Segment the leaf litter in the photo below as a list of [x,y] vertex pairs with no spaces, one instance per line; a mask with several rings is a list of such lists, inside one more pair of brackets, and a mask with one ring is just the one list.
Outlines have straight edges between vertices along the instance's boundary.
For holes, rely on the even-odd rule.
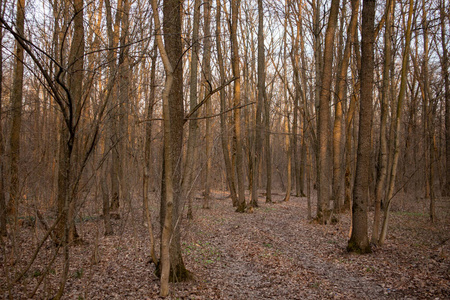
[[[382,247],[373,247],[373,253],[365,255],[350,254],[345,251],[350,227],[350,216],[346,214],[339,215],[339,222],[334,225],[319,225],[306,219],[306,198],[292,196],[290,202],[282,202],[283,196],[274,194],[275,204],[266,204],[263,197],[259,198],[259,206],[250,213],[235,213],[230,201],[223,192],[215,191],[211,209],[201,209],[202,201],[201,196],[194,199],[194,220],[182,219],[182,251],[186,266],[194,275],[191,281],[171,284],[170,299],[450,299],[450,221],[447,215],[434,224],[429,223],[426,214],[393,212],[386,244]],[[159,279],[154,275],[155,267],[150,261],[150,249],[148,231],[142,219],[141,201],[136,200],[132,205],[121,209],[121,219],[111,219],[115,235],[103,236],[104,230],[99,208],[93,206],[84,209],[80,214],[85,216],[77,225],[83,242],[70,248],[70,269],[63,299],[159,299]],[[20,227],[16,235],[16,245],[20,245],[13,261],[10,260],[12,247],[10,239],[3,242],[0,259],[3,265],[0,269],[0,296],[6,299],[10,294],[15,299],[48,299],[57,292],[62,271],[62,250],[57,256],[53,264],[48,266],[56,250],[51,240],[46,241],[29,270],[17,284],[10,284],[12,279],[28,264],[38,243],[46,232],[37,224]],[[153,228],[159,229],[157,201],[155,196],[152,205]],[[159,232],[154,238],[159,241]]]

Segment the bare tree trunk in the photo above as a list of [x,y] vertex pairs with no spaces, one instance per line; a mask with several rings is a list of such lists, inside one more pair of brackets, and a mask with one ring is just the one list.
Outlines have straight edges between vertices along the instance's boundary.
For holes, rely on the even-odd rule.
[[[7,214],[5,194],[4,171],[4,143],[3,128],[1,120],[0,123],[0,236],[7,236],[7,230],[6,226],[7,220]],[[4,52],[0,51],[0,116],[4,115],[3,114],[3,66],[3,53]],[[0,26],[0,48],[3,48],[3,28],[4,27]],[[3,0],[0,0],[0,15],[3,19]]]
[[236,168],[238,192],[238,203],[237,212],[245,212],[246,207],[245,192],[245,182],[243,168],[243,156],[242,141],[241,124],[240,97],[240,67],[237,34],[239,9],[240,5],[240,0],[232,0],[231,5],[232,5],[231,24],[231,35],[232,57],[231,55],[233,74],[236,79],[234,83],[234,88],[233,93],[235,110],[234,111],[234,116],[235,128],[234,126],[236,141]]
[[[285,138],[285,142],[287,161],[287,185],[284,199],[283,201],[289,202],[292,188],[292,151],[290,137],[289,111],[289,97],[287,94],[287,90],[288,88],[286,80],[283,80],[283,94],[285,109],[284,116]],[[286,42],[287,32],[287,27],[290,9],[288,1],[286,0],[285,3],[285,15],[284,34],[283,41],[284,47],[283,52],[283,60],[287,62],[287,46]],[[283,77],[287,79],[287,67],[285,62],[283,65]]]
[[443,195],[450,196],[450,85],[449,74],[448,70],[449,66],[448,51],[446,46],[446,38],[448,33],[445,26],[445,15],[446,7],[445,3],[448,3],[444,0],[440,0],[440,4],[441,38],[443,47],[442,62],[442,70],[444,81],[444,86],[445,92],[444,96],[445,106],[445,126],[446,164],[446,169],[445,174],[446,182],[444,187],[444,191]]
[[266,203],[272,203],[272,160],[270,135],[270,103],[267,96],[265,90],[264,93],[264,128],[265,132],[264,143],[265,154],[266,172]]
[[435,162],[434,126],[433,122],[434,118],[434,112],[429,83],[428,61],[429,59],[429,45],[428,30],[427,9],[425,0],[422,0],[422,8],[423,14],[422,19],[424,39],[424,55],[422,71],[423,73],[423,89],[425,113],[427,130],[426,135],[428,135],[427,144],[429,159],[428,181],[430,201],[430,219],[432,223],[436,221],[434,186],[434,160]]
[[366,253],[371,252],[368,236],[368,219],[367,210],[369,199],[368,195],[369,183],[371,144],[371,130],[373,114],[373,93],[374,59],[374,44],[375,40],[374,35],[375,0],[363,0],[362,23],[362,39],[361,48],[362,52],[361,59],[365,65],[360,71],[360,78],[361,82],[360,93],[360,112],[357,160],[352,210],[352,233],[346,250],[361,253]]
[[257,72],[258,76],[257,87],[257,103],[255,121],[255,137],[253,155],[253,174],[251,202],[252,206],[258,207],[258,180],[259,170],[262,153],[262,145],[261,141],[262,131],[262,112],[265,95],[265,59],[264,36],[264,14],[262,0],[258,0],[258,51]]
[[[204,52],[203,63],[205,80],[204,81],[204,87],[208,94],[211,92],[212,81],[211,68],[211,43],[210,30],[211,8],[211,0],[205,0],[203,4],[204,10]],[[211,183],[212,175],[211,177],[212,165],[212,147],[213,143],[212,130],[212,119],[207,117],[206,122],[206,160],[207,158],[206,165],[205,176],[206,174],[205,183],[205,188],[203,208],[208,210],[210,207],[210,198]],[[212,115],[212,104],[210,98],[206,103],[206,116]]]
[[[236,184],[230,156],[231,150],[228,131],[226,122],[226,118],[224,113],[226,109],[225,93],[222,88],[219,92],[221,113],[220,117],[221,137],[221,141],[226,171],[227,182],[232,200],[233,206],[237,206],[238,201],[237,199]],[[217,9],[216,16],[216,45],[220,78],[220,82],[223,84],[225,81],[225,69],[223,59],[222,49],[221,42],[221,28],[220,23],[221,15],[221,5],[220,0],[217,0],[216,5]]]
[[[129,41],[128,37],[129,33],[129,22],[130,4],[129,0],[123,0],[123,6],[121,16],[121,25],[119,60],[118,74],[119,78],[118,87],[119,87],[118,96],[119,103],[118,104],[118,126],[116,134],[118,135],[118,146],[117,144],[118,157],[119,200],[121,200],[130,205],[129,184],[129,177],[125,175],[125,166],[127,162],[127,156],[129,146],[128,133],[128,106],[130,101],[129,94],[131,83],[131,75],[129,53]],[[119,201],[115,204],[119,205]]]
[[330,189],[330,165],[328,151],[328,143],[330,127],[330,101],[332,74],[333,56],[335,29],[336,27],[340,1],[338,0],[332,0],[329,19],[325,36],[324,63],[322,75],[319,103],[319,117],[318,126],[319,142],[318,173],[319,184],[318,192],[317,219],[319,223],[326,224],[330,222],[331,216],[329,206],[330,198],[331,194]]
[[[182,195],[188,199],[188,204],[187,219],[193,219],[192,204],[192,190],[194,167],[196,155],[196,147],[198,136],[198,122],[196,119],[199,113],[195,112],[192,116],[192,120],[189,120],[189,130],[188,143],[186,153],[186,164],[184,170],[184,178],[182,190]],[[198,92],[197,85],[199,45],[198,37],[200,20],[200,7],[201,3],[200,0],[195,0],[194,5],[193,32],[192,37],[192,46],[190,66],[190,95],[189,93],[190,101],[190,110],[192,111],[197,105]]]
[[388,106],[390,76],[391,54],[391,29],[393,18],[393,14],[395,5],[395,1],[391,0],[387,4],[385,30],[384,40],[385,44],[384,51],[383,80],[381,106],[380,135],[379,166],[377,170],[377,175],[375,195],[375,204],[374,219],[371,242],[376,243],[378,242],[379,234],[379,229],[381,214],[381,202],[385,188],[385,184],[387,176],[387,163],[388,155],[387,138]]
[[163,93],[163,103],[164,135],[164,176],[165,186],[164,201],[165,211],[161,239],[161,285],[160,296],[164,297],[168,296],[169,292],[170,262],[170,241],[173,230],[172,224],[173,210],[173,199],[174,197],[172,179],[173,181],[172,170],[173,159],[172,154],[171,124],[170,105],[169,101],[170,93],[173,83],[173,70],[170,59],[165,49],[161,35],[161,25],[159,19],[159,13],[157,9],[157,0],[152,0],[153,17],[157,34],[156,35],[157,44],[164,66],[166,77]]
[[[171,152],[170,152],[172,168],[171,174],[172,174],[173,204],[172,209],[172,230],[170,238],[170,280],[176,282],[187,280],[190,276],[184,265],[181,247],[181,231],[180,231],[182,219],[181,211],[183,203],[181,195],[181,186],[182,180],[181,167],[181,163],[183,140],[184,110],[183,105],[183,66],[181,62],[183,53],[182,44],[182,20],[181,16],[182,6],[182,0],[165,0],[163,4],[164,25],[163,23],[165,49],[170,63],[173,68],[173,84],[170,90],[169,99],[170,129],[163,128],[166,130],[170,130]],[[170,188],[163,185],[163,195]],[[162,198],[162,206],[168,207],[164,203],[164,198]],[[165,210],[161,206],[161,210],[164,214]],[[159,50],[162,56],[161,50],[158,44]]]
[[[8,212],[16,218],[17,214],[18,204],[20,199],[19,172],[20,148],[20,134],[22,119],[22,104],[23,82],[23,77],[24,67],[23,63],[24,57],[24,51],[20,43],[16,41],[15,50],[13,84],[11,94],[12,116],[12,121],[10,137],[10,197],[8,205]],[[17,0],[16,13],[16,25],[17,33],[24,37],[25,2],[25,0]]]
[[[112,228],[110,215],[109,198],[109,192],[106,180],[100,179],[101,183],[100,182],[102,194],[102,203],[103,217],[105,229],[104,235],[106,236],[111,235],[113,234],[113,230]],[[102,175],[106,177],[108,173],[109,173],[108,168],[105,167],[104,174]]]
[[59,215],[63,216],[60,222],[61,226],[58,235],[64,249],[64,266],[63,275],[60,282],[60,287],[55,298],[60,300],[64,290],[70,265],[69,258],[69,244],[78,238],[75,225],[76,194],[76,186],[74,178],[77,161],[73,154],[76,140],[76,127],[80,119],[83,94],[83,82],[84,74],[83,70],[85,49],[84,48],[84,38],[83,11],[84,7],[83,0],[75,0],[73,3],[73,20],[74,26],[68,62],[68,74],[67,78],[68,84],[68,91],[67,95],[69,108],[68,119],[64,120],[66,124],[62,124],[61,133],[60,166],[58,182],[58,207],[63,209],[58,211]]
[[353,38],[356,32],[357,23],[359,12],[359,0],[351,0],[352,9],[352,13],[349,26],[347,32],[347,38],[341,63],[339,72],[337,78],[336,91],[335,114],[333,137],[333,173],[332,198],[334,201],[334,209],[336,213],[342,210],[343,206],[341,194],[341,189],[343,173],[343,163],[342,146],[343,142],[342,138],[343,124],[343,104],[346,100],[346,82]]
[[151,174],[152,152],[151,153],[152,130],[152,125],[151,120],[153,113],[153,108],[155,104],[156,75],[157,44],[155,39],[153,48],[152,53],[151,61],[150,80],[150,90],[149,95],[150,96],[146,97],[147,101],[147,120],[145,128],[146,133],[145,134],[144,157],[144,164],[143,189],[143,204],[144,214],[147,224],[149,232],[150,242],[150,254],[153,262],[156,266],[157,260],[155,253],[155,247],[152,223],[151,218],[149,206],[149,190]]
[[117,57],[116,50],[119,44],[119,27],[121,19],[121,15],[123,4],[123,0],[118,0],[117,3],[116,13],[114,23],[112,17],[112,9],[110,0],[105,0],[107,30],[108,40],[108,54],[109,74],[108,83],[111,87],[111,99],[108,103],[108,109],[110,114],[108,128],[108,135],[111,140],[112,150],[111,152],[112,160],[110,172],[111,191],[110,195],[111,199],[110,204],[112,210],[117,214],[120,204],[120,184],[119,175],[120,171],[119,140],[117,115],[117,90],[116,79],[118,71],[117,64]]
[[379,240],[379,244],[383,246],[387,233],[390,207],[394,193],[395,183],[400,149],[400,137],[401,117],[403,106],[403,102],[406,92],[407,71],[409,56],[411,37],[411,27],[414,1],[410,0],[409,5],[408,22],[406,30],[406,36],[405,45],[402,62],[401,76],[400,89],[398,97],[397,108],[395,119],[394,154],[390,173],[391,173],[384,210],[384,218]]

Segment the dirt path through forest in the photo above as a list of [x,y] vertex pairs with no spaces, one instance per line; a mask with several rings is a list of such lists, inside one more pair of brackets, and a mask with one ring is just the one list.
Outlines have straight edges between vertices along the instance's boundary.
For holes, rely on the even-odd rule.
[[[214,266],[201,271],[202,278],[209,278],[208,283],[216,288],[218,298],[237,299],[316,299],[321,298],[382,299],[386,296],[383,289],[378,283],[347,270],[338,264],[325,260],[318,252],[323,250],[314,228],[319,226],[307,223],[304,207],[304,199],[293,197],[290,203],[266,204],[261,200],[261,207],[251,214],[222,214],[222,219],[215,219],[219,226],[210,226],[215,229],[208,234],[209,247],[221,249],[220,259]],[[221,203],[217,203],[215,209],[219,211],[230,210]],[[337,251],[344,252],[341,248],[335,247]]]

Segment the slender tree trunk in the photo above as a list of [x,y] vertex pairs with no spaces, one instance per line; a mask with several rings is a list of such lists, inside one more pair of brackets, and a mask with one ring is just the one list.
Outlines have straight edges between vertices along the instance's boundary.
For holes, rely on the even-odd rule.
[[[110,215],[109,198],[110,197],[108,188],[106,180],[100,179],[101,183],[100,182],[102,194],[102,203],[103,217],[105,229],[104,235],[106,236],[111,235],[113,234],[113,230],[112,228]],[[106,166],[104,172],[103,176],[106,177],[109,172],[107,167],[106,169]]]
[[[292,187],[292,150],[290,136],[289,111],[289,97],[287,94],[287,90],[288,88],[286,80],[284,80],[283,85],[283,90],[284,106],[285,110],[284,114],[285,142],[287,161],[286,171],[287,179],[287,185],[284,200],[282,200],[286,202],[290,200],[290,198]],[[283,42],[284,46],[283,53],[283,59],[286,63],[287,59],[287,43],[286,45],[287,32],[288,26],[287,28],[290,8],[287,0],[285,2],[285,14],[284,35]],[[285,62],[283,65],[283,77],[287,79],[287,67]]]
[[397,108],[395,119],[394,154],[390,172],[391,173],[384,210],[384,216],[382,228],[380,235],[379,242],[380,246],[384,244],[386,238],[389,218],[389,213],[394,193],[398,162],[400,151],[400,140],[401,118],[403,106],[403,102],[406,94],[406,90],[407,72],[410,48],[411,36],[411,27],[414,4],[414,0],[410,0],[409,5],[408,22],[406,30],[406,37],[402,63],[400,89],[398,97]]
[[396,1],[390,0],[387,5],[384,41],[385,42],[384,53],[383,78],[382,87],[380,131],[380,145],[377,174],[375,197],[375,204],[374,219],[371,242],[376,243],[378,242],[379,234],[379,229],[381,214],[381,202],[385,188],[385,184],[387,176],[387,165],[388,153],[387,138],[388,106],[390,75],[391,55],[391,29],[393,18],[393,14]]
[[[235,177],[233,175],[234,173],[230,156],[231,150],[228,131],[227,127],[226,118],[224,113],[226,109],[226,104],[225,93],[222,88],[219,92],[221,113],[220,117],[221,139],[222,148],[224,159],[228,186],[232,200],[233,206],[236,207],[238,202],[237,197]],[[221,42],[221,28],[220,24],[221,14],[221,4],[220,0],[217,0],[216,5],[217,10],[216,15],[216,46],[218,61],[220,81],[223,85],[225,81],[225,69],[223,59],[222,49]]]
[[[10,137],[10,197],[8,205],[8,212],[16,217],[17,213],[18,205],[20,198],[19,173],[20,147],[20,134],[22,119],[22,104],[23,82],[23,77],[24,67],[23,63],[24,57],[24,51],[20,43],[16,41],[13,77],[13,84],[11,93],[12,115],[12,121]],[[18,34],[24,37],[25,2],[25,0],[17,0],[16,13],[16,29]]]
[[[183,139],[184,111],[183,104],[183,72],[181,60],[183,54],[182,43],[182,20],[181,16],[182,6],[182,0],[164,0],[163,5],[164,25],[163,23],[165,49],[170,63],[173,68],[173,84],[169,92],[169,104],[170,124],[169,128],[164,127],[164,130],[170,130],[170,140],[171,143],[169,155],[165,151],[163,156],[170,155],[171,159],[171,187],[163,184],[163,195],[172,187],[172,201],[173,199],[171,222],[172,220],[172,231],[170,237],[170,281],[177,282],[189,279],[189,273],[186,269],[183,260],[181,248],[181,232],[180,230],[182,218],[181,211],[183,203],[181,195],[181,162]],[[161,209],[162,213],[170,211],[170,205],[165,205],[163,196]],[[162,57],[162,52],[158,43],[159,50]],[[165,165],[166,172],[169,167]],[[167,211],[162,208],[167,206]],[[165,177],[166,181],[168,176],[166,173]],[[169,73],[166,69],[166,74]]]
[[271,151],[270,130],[270,103],[267,96],[264,90],[264,128],[265,132],[264,141],[265,156],[266,170],[266,203],[272,203],[272,155]]
[[258,178],[260,170],[260,163],[262,155],[262,144],[261,140],[262,134],[262,113],[265,96],[265,59],[264,36],[264,10],[262,0],[258,0],[258,42],[257,49],[258,53],[257,70],[258,77],[257,86],[257,103],[255,121],[255,137],[253,155],[253,174],[251,202],[251,206],[258,207],[258,190],[259,186],[258,182]]
[[[198,136],[198,122],[196,119],[199,113],[195,112],[192,116],[192,120],[189,120],[189,130],[188,143],[186,153],[186,165],[184,169],[184,173],[183,190],[182,195],[188,198],[188,204],[187,219],[193,219],[192,204],[192,189],[194,168]],[[200,0],[195,0],[194,5],[193,32],[192,37],[192,48],[190,66],[190,110],[192,111],[197,105],[198,92],[197,85],[199,45],[198,36],[200,20],[200,7],[201,3]]]
[[331,197],[330,186],[330,165],[328,151],[328,143],[330,127],[330,101],[332,76],[333,54],[335,30],[336,27],[340,1],[338,0],[332,0],[329,19],[325,36],[324,63],[322,75],[319,103],[319,121],[318,125],[319,139],[318,176],[319,181],[317,213],[317,218],[318,222],[324,224],[329,223],[331,215],[329,209],[330,195]]
[[[6,207],[4,175],[4,143],[3,128],[1,120],[0,123],[0,236],[7,236],[7,229],[6,225],[7,221],[7,214]],[[4,115],[3,114],[3,53],[4,52],[0,51],[0,116]],[[4,27],[0,26],[0,48],[4,47],[3,46],[3,28]],[[3,0],[0,0],[0,15],[3,19]]]
[[434,126],[433,122],[434,118],[434,112],[429,83],[428,61],[429,59],[429,45],[428,30],[427,9],[425,1],[426,0],[422,0],[422,8],[423,14],[422,18],[424,41],[424,55],[422,71],[423,75],[424,101],[424,105],[427,109],[425,111],[425,115],[427,119],[426,123],[428,131],[425,133],[428,135],[427,140],[428,140],[427,145],[429,157],[428,184],[430,192],[429,194],[430,198],[430,218],[431,222],[435,222],[436,220],[435,204],[434,183],[434,168],[435,154],[434,139],[435,139],[434,132]]
[[[130,100],[129,95],[131,83],[131,76],[129,52],[129,22],[130,4],[129,0],[123,0],[123,7],[121,15],[120,38],[120,45],[118,75],[119,79],[118,86],[119,87],[118,96],[119,103],[118,104],[118,126],[116,134],[118,135],[118,144],[116,148],[118,152],[118,168],[119,190],[119,198],[127,204],[130,204],[129,186],[129,176],[125,176],[125,165],[127,164],[129,143],[128,126],[128,108]],[[118,201],[115,205],[119,205]]]
[[369,200],[369,183],[371,144],[371,130],[373,114],[373,98],[374,64],[374,44],[375,40],[374,36],[375,0],[363,0],[362,23],[362,41],[361,46],[362,54],[361,59],[365,65],[360,71],[360,78],[361,82],[360,93],[360,112],[357,160],[353,198],[352,213],[352,233],[347,247],[348,251],[363,253],[371,252],[368,236],[368,213],[367,209]]
[[163,203],[165,207],[165,211],[161,238],[161,284],[160,297],[166,297],[169,293],[169,281],[171,264],[170,259],[170,241],[173,231],[172,223],[173,211],[173,186],[172,182],[173,178],[172,173],[172,154],[171,125],[170,105],[169,101],[170,93],[174,81],[173,70],[170,59],[165,49],[161,35],[161,25],[159,19],[159,13],[157,9],[157,0],[152,0],[153,15],[156,31],[156,36],[157,44],[164,66],[166,77],[163,93],[163,103],[164,149],[164,180],[165,190]]
[[76,141],[77,126],[80,120],[83,95],[84,61],[85,50],[84,45],[85,41],[83,19],[83,13],[84,5],[83,0],[75,0],[73,3],[73,19],[74,27],[68,61],[68,69],[67,83],[68,91],[67,96],[69,108],[68,109],[68,118],[62,126],[61,134],[60,167],[58,182],[58,195],[59,207],[62,207],[62,211],[58,211],[59,215],[63,216],[60,222],[61,225],[58,233],[64,249],[64,268],[59,290],[55,298],[60,299],[64,290],[70,266],[69,255],[69,244],[76,240],[78,236],[75,225],[76,194],[75,173],[77,160],[73,154]]
[[157,46],[155,38],[155,40],[152,52],[150,76],[150,90],[149,95],[147,98],[147,121],[145,127],[144,163],[143,190],[143,206],[145,219],[148,227],[150,240],[150,254],[153,262],[157,265],[157,259],[155,253],[155,247],[152,223],[149,206],[149,198],[151,173],[152,155],[151,149],[152,133],[152,124],[151,120],[153,113],[153,108],[155,104],[156,75]]
[[445,92],[444,96],[445,106],[445,141],[446,165],[446,169],[445,174],[446,182],[444,186],[444,191],[443,195],[449,197],[450,195],[450,91],[449,68],[449,64],[448,51],[446,45],[447,38],[448,32],[446,31],[445,20],[446,2],[445,0],[441,0],[440,5],[441,37],[443,48],[442,61],[441,59],[443,77],[444,79],[444,86]]
[[112,161],[109,174],[111,185],[110,202],[111,210],[117,213],[120,205],[120,179],[119,181],[120,163],[119,148],[118,119],[117,107],[118,103],[117,98],[117,89],[116,80],[118,71],[117,64],[117,56],[116,51],[119,44],[119,28],[123,4],[123,0],[118,0],[114,23],[113,21],[111,4],[110,0],[105,0],[107,30],[108,42],[108,56],[109,74],[108,83],[111,87],[111,99],[108,103],[109,118],[108,131],[109,138],[111,139],[112,151],[111,150]]
[[240,5],[240,0],[232,0],[231,4],[232,8],[231,21],[231,41],[232,55],[231,57],[233,74],[235,78],[233,94],[235,110],[234,111],[234,128],[236,140],[236,168],[238,192],[238,201],[237,212],[245,212],[246,207],[244,174],[243,167],[243,157],[241,123],[241,110],[239,109],[240,103],[240,66],[237,35],[239,9]]
[[357,23],[359,12],[359,0],[351,0],[352,9],[352,13],[349,26],[347,32],[347,37],[339,72],[337,78],[336,91],[335,114],[333,137],[333,181],[332,198],[334,201],[334,206],[335,212],[339,212],[342,210],[343,206],[341,194],[341,189],[343,173],[343,163],[342,146],[343,142],[342,138],[343,124],[343,104],[346,100],[346,82],[353,38],[356,32]]
[[[211,8],[211,0],[206,0],[203,2],[204,14],[204,55],[203,59],[204,75],[205,76],[204,83],[205,90],[209,93],[211,92],[212,77],[211,72],[211,45],[210,30]],[[212,119],[207,117],[206,122],[206,159],[207,157],[205,175],[206,175],[205,182],[205,188],[203,208],[208,209],[210,208],[211,188],[211,183],[212,175],[211,177],[212,165],[212,147],[213,143],[212,130]],[[206,109],[206,116],[212,115],[212,107],[211,98],[205,103]]]

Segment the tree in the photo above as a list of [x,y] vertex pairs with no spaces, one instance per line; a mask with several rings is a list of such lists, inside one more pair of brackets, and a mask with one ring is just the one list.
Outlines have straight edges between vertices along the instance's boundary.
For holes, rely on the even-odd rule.
[[[184,170],[183,190],[182,195],[188,198],[189,203],[187,215],[188,219],[193,219],[191,200],[192,196],[193,174],[197,154],[196,154],[198,134],[198,120],[197,122],[198,113],[194,112],[190,121],[189,119],[189,130],[188,143],[186,153],[186,164]],[[198,35],[199,37],[200,1],[196,0],[194,3],[194,15],[193,22],[192,45],[190,65],[190,81],[189,100],[190,110],[193,111],[197,105],[198,93],[197,85],[198,81],[198,66],[199,46]]]
[[369,179],[369,171],[371,147],[371,130],[373,114],[373,88],[374,66],[374,36],[375,0],[364,0],[362,14],[362,30],[361,59],[365,65],[360,71],[360,79],[361,83],[360,90],[360,109],[359,116],[360,120],[359,125],[357,160],[354,189],[353,194],[352,217],[352,233],[346,250],[361,253],[366,253],[371,252],[368,236],[367,209],[369,201],[368,197]]
[[261,141],[262,135],[262,115],[263,105],[265,101],[265,58],[264,35],[264,13],[262,0],[258,0],[258,42],[257,49],[258,47],[257,76],[257,103],[255,121],[255,138],[253,155],[254,154],[253,172],[252,201],[253,205],[258,205],[258,181],[257,179],[260,171],[259,168],[262,155],[262,145]]
[[342,58],[336,79],[335,115],[333,135],[333,171],[332,198],[334,201],[335,211],[340,211],[344,209],[343,204],[341,201],[341,186],[343,171],[342,142],[343,120],[343,104],[345,103],[347,90],[346,82],[348,69],[349,64],[353,38],[356,32],[360,0],[351,0],[352,12],[350,22],[347,31],[347,38]]
[[[6,203],[5,195],[4,168],[4,143],[3,128],[1,120],[0,123],[0,236],[6,236],[7,232],[6,224],[7,222],[7,210]],[[4,52],[0,51],[0,117],[3,113],[3,53]],[[0,26],[0,47],[3,47],[3,28],[4,27]],[[3,2],[4,1],[0,0],[0,15],[3,19]]]
[[181,0],[165,0],[163,4],[163,14],[164,44],[160,36],[161,31],[156,2],[152,2],[155,24],[158,31],[156,36],[159,51],[164,64],[166,75],[166,80],[163,94],[164,144],[161,208],[160,212],[162,229],[161,242],[161,279],[162,285],[161,296],[165,290],[166,279],[176,282],[185,280],[189,278],[189,273],[186,269],[182,257],[180,236],[181,210],[182,206],[181,189],[181,172],[180,163],[182,150],[184,117],[183,100],[183,73],[181,60],[182,56],[181,25]]
[[156,74],[157,46],[156,40],[155,38],[151,59],[150,89],[147,103],[147,119],[145,131],[144,167],[143,186],[143,205],[146,222],[148,227],[151,246],[150,254],[154,263],[157,264],[157,261],[155,253],[155,247],[153,231],[149,207],[149,191],[151,167],[151,156],[152,124],[151,120],[153,113],[153,109],[155,104]]
[[162,198],[161,203],[165,211],[162,222],[163,226],[161,236],[161,286],[160,295],[165,298],[169,293],[169,283],[171,263],[170,260],[170,240],[173,233],[172,221],[173,215],[173,204],[174,192],[173,187],[172,166],[173,162],[172,157],[171,121],[169,97],[173,83],[173,69],[170,60],[163,43],[161,35],[161,25],[159,19],[159,14],[156,0],[152,0],[153,17],[155,25],[156,33],[155,37],[157,44],[164,66],[166,72],[166,76],[164,88],[162,96],[163,98],[164,143],[164,175],[165,193],[163,194],[164,202]]
[[[235,173],[233,169],[232,160],[230,156],[230,143],[225,114],[226,106],[225,92],[222,88],[219,92],[221,113],[220,116],[221,140],[222,150],[224,158],[224,161],[228,186],[232,200],[233,206],[237,206],[238,201],[236,188],[237,184],[235,178]],[[225,71],[223,55],[222,51],[221,38],[221,5],[220,0],[217,0],[216,5],[217,9],[216,16],[216,44],[217,56],[219,71],[219,79],[223,86],[225,83]]]
[[[206,156],[205,187],[203,209],[210,209],[211,188],[212,170],[212,147],[213,143],[212,136],[212,119],[208,116],[212,116],[212,107],[211,98],[205,103],[206,127],[206,134],[205,138],[206,142],[206,147],[205,152]],[[211,4],[211,0],[207,0],[203,2],[204,14],[204,53],[203,57],[204,79],[203,85],[207,95],[210,94],[212,90],[211,85],[212,80],[211,69],[211,39],[210,34]]]
[[389,91],[391,62],[391,36],[393,16],[395,4],[395,1],[390,0],[387,4],[384,41],[384,52],[383,75],[381,103],[380,130],[380,145],[378,162],[379,166],[377,170],[377,174],[375,194],[375,202],[374,221],[371,242],[376,243],[378,242],[379,232],[379,226],[381,214],[381,202],[385,186],[387,175],[387,166],[388,152],[386,132],[387,130],[388,106]]
[[241,115],[239,107],[240,105],[240,66],[237,35],[238,15],[239,14],[240,0],[232,0],[231,3],[232,8],[231,19],[231,46],[232,54],[231,56],[233,75],[236,79],[234,83],[233,96],[235,109],[234,110],[234,127],[236,142],[236,164],[235,166],[237,175],[238,197],[238,201],[237,212],[244,212],[246,208],[244,175],[243,168],[243,153],[242,144],[241,121]]
[[328,151],[328,144],[330,125],[330,103],[333,57],[333,53],[335,30],[336,27],[340,0],[332,0],[328,24],[325,35],[325,44],[322,75],[321,80],[321,85],[319,103],[318,133],[319,137],[318,142],[319,153],[318,158],[318,192],[317,215],[317,219],[319,223],[329,223],[331,217],[329,209],[330,194],[330,167]]
[[[24,52],[23,48],[17,40],[16,42],[13,85],[11,94],[12,112],[12,121],[10,137],[10,201],[8,206],[9,213],[15,216],[17,215],[18,203],[20,198],[19,173],[20,147],[20,134],[22,119],[22,93],[23,95]],[[16,29],[18,34],[24,37],[25,4],[25,0],[17,0],[16,13]]]
[[415,1],[411,0],[409,2],[409,8],[407,25],[406,30],[406,36],[402,60],[400,87],[397,103],[397,109],[393,126],[395,126],[394,137],[394,146],[392,162],[390,166],[390,175],[386,197],[384,203],[384,216],[378,244],[383,245],[386,238],[388,226],[390,207],[391,206],[394,193],[395,183],[396,179],[400,148],[400,134],[401,118],[403,107],[403,103],[406,93],[407,70],[408,66],[411,37],[411,30],[414,2]]
[[444,90],[445,112],[445,141],[446,149],[445,147],[446,159],[446,169],[445,174],[446,182],[443,195],[450,196],[450,92],[449,67],[449,62],[447,44],[446,40],[447,35],[445,18],[446,0],[440,0],[440,21],[441,37],[443,48],[442,59],[441,59],[443,79],[444,79]]

